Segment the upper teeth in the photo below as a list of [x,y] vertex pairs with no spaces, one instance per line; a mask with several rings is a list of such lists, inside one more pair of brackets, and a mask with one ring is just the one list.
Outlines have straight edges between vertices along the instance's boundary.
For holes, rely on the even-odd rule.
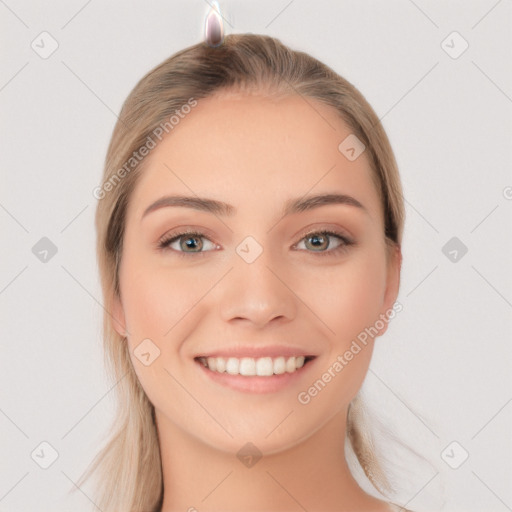
[[221,357],[203,357],[199,358],[200,362],[211,370],[221,373],[225,372],[232,375],[255,376],[270,376],[274,374],[292,373],[303,366],[305,361],[305,356],[294,356],[286,358],[283,356],[277,358],[265,357],[256,359],[249,357],[238,358],[234,357],[225,358]]

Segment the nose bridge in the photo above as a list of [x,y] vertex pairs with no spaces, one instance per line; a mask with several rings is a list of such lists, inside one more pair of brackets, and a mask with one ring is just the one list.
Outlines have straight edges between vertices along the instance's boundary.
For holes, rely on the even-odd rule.
[[295,296],[287,286],[282,264],[271,250],[265,248],[252,237],[247,237],[236,248],[232,261],[232,270],[227,277],[221,296],[221,311],[224,320],[228,321],[235,318],[242,318],[261,326],[278,317],[289,320],[294,317],[296,308]]

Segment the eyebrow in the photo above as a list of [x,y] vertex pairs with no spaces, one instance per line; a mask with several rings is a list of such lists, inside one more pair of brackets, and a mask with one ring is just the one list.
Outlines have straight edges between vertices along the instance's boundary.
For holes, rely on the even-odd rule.
[[[175,195],[171,196],[165,196],[155,201],[146,208],[140,220],[150,213],[164,207],[184,207],[206,212],[222,216],[233,216],[236,212],[236,207],[221,201],[193,196],[184,196]],[[321,194],[291,199],[286,201],[282,214],[283,217],[294,214],[314,209],[322,206],[336,204],[351,206],[359,209],[368,213],[368,211],[361,202],[349,195],[343,194]]]

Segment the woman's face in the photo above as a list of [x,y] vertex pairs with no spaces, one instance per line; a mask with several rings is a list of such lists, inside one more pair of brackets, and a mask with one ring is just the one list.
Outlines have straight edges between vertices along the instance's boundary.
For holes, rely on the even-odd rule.
[[[313,100],[295,96],[277,99],[260,96],[223,93],[203,100],[152,150],[145,170],[132,194],[127,213],[120,275],[121,301],[116,301],[114,314],[127,329],[131,358],[140,382],[156,410],[159,429],[178,430],[188,438],[234,454],[249,440],[265,454],[289,447],[312,435],[349,404],[363,382],[371,357],[376,326],[382,335],[398,292],[399,258],[386,259],[383,214],[365,151],[354,161],[352,151],[342,153],[338,147],[351,133],[332,108]],[[152,205],[166,196],[186,196],[192,199],[180,203]],[[337,201],[307,201],[317,195],[346,196]],[[177,236],[185,230],[199,234]]]

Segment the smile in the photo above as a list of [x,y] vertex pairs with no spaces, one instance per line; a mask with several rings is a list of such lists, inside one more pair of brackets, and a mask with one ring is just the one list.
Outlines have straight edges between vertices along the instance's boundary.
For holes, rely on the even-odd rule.
[[281,356],[276,357],[262,357],[258,358],[246,357],[239,358],[235,357],[199,357],[197,359],[203,366],[216,373],[226,373],[230,375],[238,375],[248,377],[258,376],[259,377],[270,377],[274,375],[281,375],[287,373],[294,373],[303,367],[307,362],[314,358],[309,356],[293,356],[289,357]]

